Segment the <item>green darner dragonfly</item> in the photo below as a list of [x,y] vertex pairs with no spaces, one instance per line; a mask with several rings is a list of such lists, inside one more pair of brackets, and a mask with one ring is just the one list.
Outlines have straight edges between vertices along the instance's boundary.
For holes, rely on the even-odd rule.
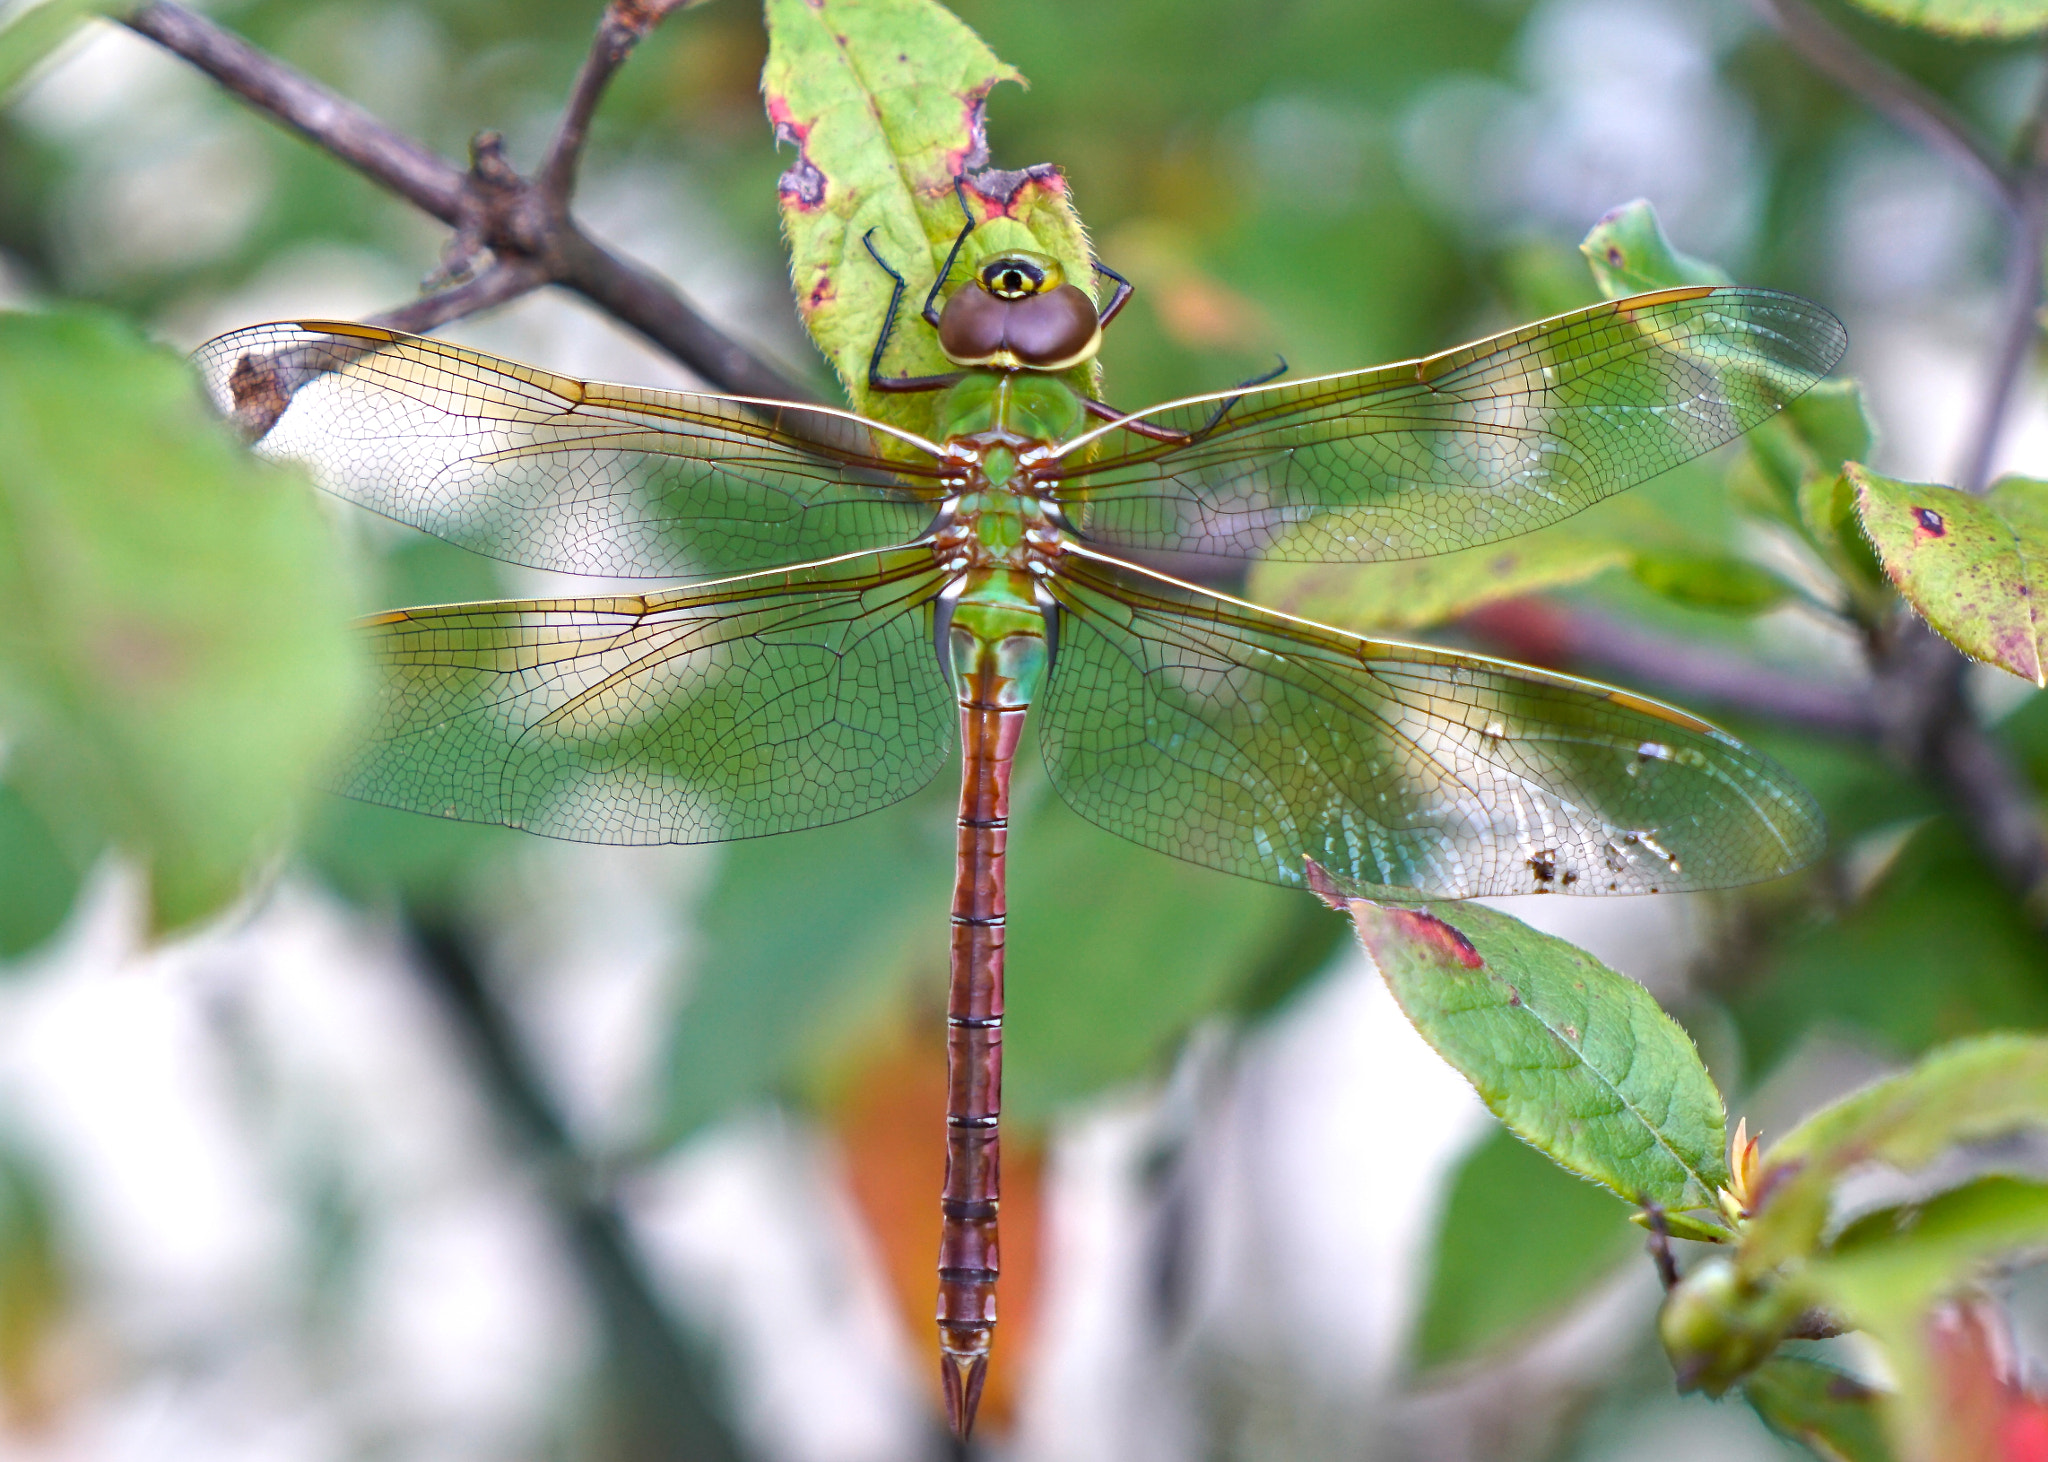
[[1052,785],[1081,816],[1142,845],[1230,873],[1300,887],[1310,858],[1344,890],[1399,899],[1706,889],[1782,875],[1815,857],[1824,839],[1813,800],[1774,764],[1697,718],[1622,690],[1448,650],[1370,639],[1278,614],[1126,562],[1118,549],[1358,560],[1438,554],[1551,523],[1738,436],[1828,373],[1846,344],[1833,316],[1793,296],[1743,288],[1678,288],[1605,303],[1416,361],[1280,384],[1254,384],[1123,414],[1084,398],[1054,374],[1093,356],[1129,285],[1099,309],[1046,255],[989,256],[938,306],[969,225],[922,312],[957,371],[913,380],[885,374],[902,277],[869,369],[876,390],[944,392],[933,439],[827,407],[586,383],[431,340],[340,322],[264,324],[217,338],[197,354],[212,396],[265,455],[306,462],[326,490],[461,545],[518,564],[588,575],[705,579],[659,592],[396,610],[366,624],[386,677],[367,732],[337,780],[343,793],[395,807],[586,841],[639,844],[747,839],[850,819],[912,795],[961,758],[948,1024],[950,1080],[938,1315],[947,1411],[960,1436],[972,1426],[995,1322],[1005,858],[1010,772],[1028,709]]

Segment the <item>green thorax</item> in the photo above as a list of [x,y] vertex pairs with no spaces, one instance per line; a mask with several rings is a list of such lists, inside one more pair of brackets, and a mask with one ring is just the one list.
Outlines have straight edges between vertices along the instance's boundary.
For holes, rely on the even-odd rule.
[[1041,504],[1011,488],[1020,452],[1034,445],[1059,443],[1077,433],[1086,419],[1080,397],[1058,377],[1039,372],[970,370],[939,403],[938,422],[943,439],[969,449],[978,465],[977,478],[955,504],[957,540],[972,538],[971,548],[962,542],[963,580],[942,653],[962,696],[1010,706],[1026,705],[1038,694],[1050,662],[1046,616],[1050,611],[1035,590],[1027,533],[1055,531]]
[[1078,433],[1085,420],[1085,410],[1077,393],[1059,377],[1039,372],[970,370],[946,392],[939,405],[937,423],[941,438],[989,435],[1022,439],[1026,442],[1056,444]]

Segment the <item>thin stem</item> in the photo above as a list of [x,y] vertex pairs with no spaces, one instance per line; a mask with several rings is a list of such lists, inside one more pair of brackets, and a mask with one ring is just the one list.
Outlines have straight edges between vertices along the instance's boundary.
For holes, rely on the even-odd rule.
[[1752,0],[1753,7],[1816,69],[1960,165],[2003,206],[2010,209],[2017,206],[2017,181],[2011,170],[1979,136],[1967,120],[1934,91],[1869,52],[1803,0]]
[[302,136],[447,224],[460,225],[465,190],[463,170],[436,153],[391,130],[362,109],[194,13],[166,0],[157,0],[127,15],[124,24],[199,68],[246,102],[299,132]]
[[2044,78],[2030,122],[2015,153],[2019,170],[2014,192],[2014,217],[2008,241],[2001,309],[2005,326],[1957,483],[1966,491],[1981,492],[1986,486],[2017,390],[2040,332],[2043,252],[2048,246],[2048,78]]
[[423,334],[449,322],[509,302],[549,283],[544,273],[530,264],[495,261],[474,279],[369,317],[366,323],[407,333]]
[[[474,166],[466,173],[278,60],[169,0],[155,0],[126,17],[129,27],[197,66],[252,106],[291,127],[319,147],[457,230],[464,247],[487,247],[503,265],[525,267],[591,301],[716,387],[744,396],[801,402],[818,399],[708,321],[660,276],[588,236],[570,215],[566,197],[517,176],[489,136],[480,137]],[[562,188],[571,184],[589,116],[618,61],[588,63],[548,156],[552,180]],[[517,296],[516,276],[495,278],[489,288],[458,287],[422,304],[389,312],[439,324]],[[614,0],[593,50],[623,57],[644,30],[676,6],[656,0]]]
[[711,1462],[739,1462],[746,1452],[722,1418],[726,1406],[702,1346],[676,1325],[636,1251],[625,1220],[608,1195],[608,1184],[576,1143],[509,1019],[484,980],[467,939],[433,916],[413,910],[406,915],[419,955],[419,971],[464,1039],[476,1072],[507,1128],[543,1177],[540,1196],[550,1209],[571,1260],[582,1275],[607,1343],[619,1393],[614,1398],[621,1456],[691,1458]]
[[574,191],[578,166],[595,110],[610,81],[641,39],[669,12],[682,6],[685,0],[610,0],[601,17],[590,49],[587,54],[534,180],[542,191],[565,204]]

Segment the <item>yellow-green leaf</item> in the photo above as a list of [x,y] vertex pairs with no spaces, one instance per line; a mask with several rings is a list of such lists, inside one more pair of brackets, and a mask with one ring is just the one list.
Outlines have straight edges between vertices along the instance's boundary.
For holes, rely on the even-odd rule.
[[1981,498],[1947,487],[1894,481],[1853,463],[1846,470],[1855,487],[1860,521],[1889,578],[1918,614],[1960,650],[2041,685],[2048,685],[2048,665],[2044,665],[2042,607],[2048,584],[2048,482],[2016,477],[2004,478]]
[[1745,1275],[1756,1276],[1814,1253],[1828,1221],[1835,1185],[1844,1173],[1864,1163],[1882,1163],[1903,1171],[1915,1171],[1957,1144],[1988,1140],[2029,1128],[2048,1128],[2048,1039],[1996,1034],[1954,1043],[1934,1052],[1910,1070],[1855,1092],[1809,1118],[1768,1149],[1756,1186],[1762,1198],[1744,1231],[1738,1254]]
[[1441,623],[1497,600],[1580,583],[1634,560],[1632,548],[1617,539],[1584,536],[1574,525],[1561,525],[1564,531],[1544,530],[1511,540],[1428,557],[1363,564],[1297,563],[1262,560],[1252,568],[1247,592],[1255,601],[1303,618],[1353,629],[1405,629]]
[[[1029,248],[1057,258],[1071,283],[1093,291],[1089,250],[1061,173],[1049,164],[1008,172],[990,167],[984,116],[986,98],[997,82],[1023,80],[962,23],[934,0],[768,0],[769,53],[762,86],[777,140],[796,153],[778,188],[799,315],[860,410],[883,421],[928,433],[936,395],[875,393],[867,385],[870,356],[883,325],[893,281],[862,243],[871,229],[874,248],[907,285],[883,369],[891,377],[939,374],[950,368],[919,311],[964,222],[955,180],[977,225],[950,279],[964,282],[975,260],[1005,248]],[[1093,390],[1093,365],[1070,374],[1076,385]]]
[[1652,205],[1640,198],[1610,211],[1594,225],[1579,246],[1605,296],[1611,299],[1664,288],[1701,284],[1726,285],[1735,281],[1719,267],[1678,252],[1666,237]]
[[1988,38],[2011,38],[2032,34],[2048,28],[2048,4],[2038,0],[1854,0],[1865,10],[1897,24],[1907,25],[1953,37]]

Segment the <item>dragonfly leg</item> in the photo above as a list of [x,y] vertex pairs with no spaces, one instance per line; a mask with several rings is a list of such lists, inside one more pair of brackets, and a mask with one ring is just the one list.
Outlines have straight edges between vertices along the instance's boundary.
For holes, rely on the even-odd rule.
[[953,181],[956,201],[963,215],[963,223],[925,301],[921,316],[935,330],[939,327],[940,317],[936,299],[947,280],[968,237],[976,227],[976,222],[965,197],[965,179],[957,174]]
[[917,377],[888,377],[882,374],[882,359],[894,330],[901,301],[907,287],[906,279],[885,260],[873,243],[873,228],[863,236],[863,243],[872,258],[894,281],[891,298],[885,314],[885,319],[870,358],[868,373],[869,389],[882,392],[922,392],[943,389],[957,383],[963,373],[957,372]]
[[947,1167],[941,1202],[942,1216],[937,1317],[941,1350],[941,1374],[949,1423],[963,1440],[971,1430],[986,1374],[996,1317],[995,1288],[998,1271],[999,1131],[1006,906],[1005,869],[1010,772],[1025,713],[1024,706],[992,704],[987,680],[978,676],[962,685],[963,782],[957,826],[958,849],[948,1006],[948,1066]]
[[1116,288],[1110,300],[1098,313],[1098,328],[1106,329],[1132,296],[1135,287],[1121,274],[1105,265],[1098,259],[1090,259],[1094,270],[1115,282]]
[[[1101,420],[1120,423],[1124,429],[1150,439],[1174,445],[1186,445],[1200,440],[1216,430],[1227,414],[1242,397],[1233,395],[1220,403],[1215,411],[1203,425],[1191,431],[1176,431],[1139,420],[1124,420],[1126,414],[1107,404],[1090,398],[1083,398],[1084,410]],[[1246,390],[1269,382],[1288,371],[1288,364],[1282,356],[1275,370],[1239,383],[1238,390]]]

